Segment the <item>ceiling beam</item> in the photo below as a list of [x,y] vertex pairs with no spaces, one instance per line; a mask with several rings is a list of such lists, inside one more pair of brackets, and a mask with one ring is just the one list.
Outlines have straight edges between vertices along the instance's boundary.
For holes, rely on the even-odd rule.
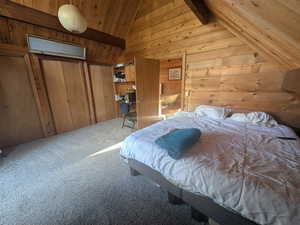
[[208,8],[203,0],[184,0],[185,2],[188,6],[193,12],[197,17],[203,25],[208,24],[209,22],[210,16],[210,12]]
[[76,36],[106,44],[124,49],[125,49],[125,40],[121,38],[99,31],[94,29],[88,28],[84,33],[78,34],[70,32],[63,28],[59,21],[57,17],[32,8],[28,7],[12,2],[8,0],[0,0],[0,16],[8,18],[38,26],[46,28]]

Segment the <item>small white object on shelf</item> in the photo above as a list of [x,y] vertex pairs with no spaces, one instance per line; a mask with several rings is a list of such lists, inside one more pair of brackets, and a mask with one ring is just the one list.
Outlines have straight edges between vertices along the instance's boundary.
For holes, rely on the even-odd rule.
[[115,68],[118,68],[126,66],[123,64],[116,64]]
[[114,77],[114,82],[117,82],[115,83],[120,82],[127,82],[126,79],[125,79]]

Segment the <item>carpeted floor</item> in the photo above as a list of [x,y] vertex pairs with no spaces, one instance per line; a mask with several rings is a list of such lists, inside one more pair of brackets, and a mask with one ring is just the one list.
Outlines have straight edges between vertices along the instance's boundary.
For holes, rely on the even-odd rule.
[[79,224],[120,225],[191,225],[199,223],[191,220],[188,206],[174,206],[167,203],[166,196],[160,189],[150,183],[144,177],[130,177],[128,167],[120,160],[119,155],[120,142],[132,131],[127,128],[120,129],[121,119],[117,119],[81,129],[75,131],[17,146],[7,158],[0,159],[0,225],[41,225],[70,224],[75,225]]

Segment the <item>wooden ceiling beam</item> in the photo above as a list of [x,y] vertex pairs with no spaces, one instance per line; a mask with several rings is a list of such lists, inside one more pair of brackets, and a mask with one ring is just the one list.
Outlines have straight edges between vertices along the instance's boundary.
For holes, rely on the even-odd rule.
[[208,8],[203,0],[184,0],[185,2],[188,6],[193,12],[197,17],[203,25],[208,24],[210,19],[210,12]]
[[84,33],[78,34],[70,32],[63,28],[59,21],[57,17],[43,12],[38,10],[34,9],[12,2],[8,0],[0,0],[0,16],[16,20],[27,23],[46,28],[76,36],[106,44],[124,49],[126,47],[124,39],[102,32],[94,29],[88,28]]

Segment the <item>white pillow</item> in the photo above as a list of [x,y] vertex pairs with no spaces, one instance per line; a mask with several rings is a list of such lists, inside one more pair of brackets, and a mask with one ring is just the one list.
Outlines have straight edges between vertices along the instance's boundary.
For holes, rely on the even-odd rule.
[[258,125],[269,127],[274,127],[278,125],[277,121],[275,121],[273,117],[270,115],[264,112],[251,112],[249,113],[234,113],[230,118],[233,120]]
[[213,106],[204,105],[200,105],[195,109],[195,113],[199,115],[200,116],[205,116],[210,117],[216,119],[226,119],[224,118],[228,117],[232,110],[228,108]]
[[173,117],[173,118],[176,117],[194,117],[194,113],[193,112],[189,112],[181,111],[180,112],[176,112]]

